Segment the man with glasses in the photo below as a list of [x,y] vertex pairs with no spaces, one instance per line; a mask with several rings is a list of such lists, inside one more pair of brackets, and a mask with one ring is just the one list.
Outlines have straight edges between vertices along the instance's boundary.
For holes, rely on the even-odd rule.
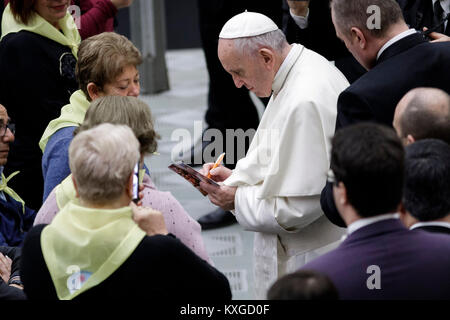
[[27,232],[32,226],[36,212],[26,207],[24,201],[12,189],[7,186],[8,181],[14,177],[18,173],[14,173],[7,178],[3,175],[3,169],[7,162],[9,151],[9,144],[14,141],[14,125],[10,123],[6,108],[0,104],[0,171],[1,175],[0,180],[0,246],[20,246]]

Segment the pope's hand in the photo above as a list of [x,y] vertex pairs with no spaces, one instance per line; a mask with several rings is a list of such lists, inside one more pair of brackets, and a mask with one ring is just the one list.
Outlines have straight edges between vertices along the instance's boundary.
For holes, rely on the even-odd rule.
[[158,234],[163,235],[167,235],[168,233],[162,213],[151,208],[143,207],[138,207],[134,202],[130,202],[130,206],[133,212],[133,219],[144,232],[149,236],[158,235]]
[[292,13],[297,16],[301,16],[306,17],[307,13],[308,13],[309,3],[311,1],[307,0],[287,0],[287,2],[289,6]]
[[113,4],[118,10],[124,8],[128,7],[132,4],[134,0],[111,0],[111,1]]
[[232,187],[221,185],[220,187],[214,186],[204,182],[201,182],[200,185],[201,189],[207,192],[209,200],[214,204],[220,207],[226,211],[235,210],[235,204],[234,204],[237,187]]
[[207,176],[209,172],[211,175],[211,179],[217,182],[221,182],[225,181],[232,173],[232,170],[229,169],[223,166],[220,166],[212,170],[214,163],[208,163],[203,166],[203,168],[199,171],[202,175]]

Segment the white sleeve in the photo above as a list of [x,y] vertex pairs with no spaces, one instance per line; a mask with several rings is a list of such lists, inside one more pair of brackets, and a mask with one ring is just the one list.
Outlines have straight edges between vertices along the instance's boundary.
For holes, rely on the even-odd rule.
[[293,14],[292,11],[293,10],[290,10],[290,14],[293,19],[299,28],[304,29],[306,29],[308,26],[309,12],[309,8],[306,16],[298,16]]
[[321,216],[322,212],[320,208],[320,195],[305,197],[278,197],[260,200],[256,196],[259,186],[241,186],[237,188],[235,199],[235,208],[234,213],[237,220],[246,230],[260,232],[281,234],[298,232],[301,229],[307,226]]

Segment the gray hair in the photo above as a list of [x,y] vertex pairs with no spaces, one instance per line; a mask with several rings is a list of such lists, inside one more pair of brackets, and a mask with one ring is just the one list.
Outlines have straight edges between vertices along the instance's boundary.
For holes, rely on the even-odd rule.
[[129,127],[122,125],[116,125],[105,123],[88,130],[81,132],[75,136],[70,145],[69,150],[69,158],[70,168],[76,183],[80,198],[89,202],[99,204],[104,204],[121,196],[125,189],[128,181],[139,158],[139,143],[133,132]]
[[286,38],[283,32],[279,29],[274,31],[268,32],[261,35],[250,37],[246,37],[233,39],[234,44],[234,48],[240,52],[241,54],[245,54],[250,56],[254,54],[262,48],[270,48],[274,50],[280,54],[287,44],[288,45]]

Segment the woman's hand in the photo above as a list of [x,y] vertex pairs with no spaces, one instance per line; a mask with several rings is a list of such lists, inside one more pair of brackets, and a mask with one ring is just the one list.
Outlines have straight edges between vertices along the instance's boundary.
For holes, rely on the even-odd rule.
[[162,213],[151,208],[144,207],[140,206],[139,208],[135,203],[131,202],[130,206],[133,212],[133,219],[144,232],[149,236],[158,235],[158,234],[163,235],[167,235],[168,233]]
[[129,7],[133,2],[135,0],[111,0],[111,1],[115,7],[119,10],[123,8]]

